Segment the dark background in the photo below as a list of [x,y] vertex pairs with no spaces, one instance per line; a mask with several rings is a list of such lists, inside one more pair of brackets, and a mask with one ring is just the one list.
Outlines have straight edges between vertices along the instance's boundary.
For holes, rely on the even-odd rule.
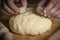
[[36,4],[40,2],[42,0],[28,0],[26,1],[30,4]]

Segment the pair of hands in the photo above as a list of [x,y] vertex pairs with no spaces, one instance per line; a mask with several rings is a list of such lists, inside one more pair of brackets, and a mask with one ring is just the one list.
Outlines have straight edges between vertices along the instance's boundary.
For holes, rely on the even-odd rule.
[[[26,0],[8,0],[4,1],[4,8],[1,9],[1,12],[5,14],[16,14],[20,11],[19,10],[15,4],[14,2],[20,2],[21,1],[22,5],[24,8],[25,10],[27,7],[27,0]],[[60,16],[60,0],[50,0],[49,2],[44,9],[44,15],[43,13],[44,16],[53,17],[59,18]],[[39,8],[44,6],[47,0],[42,0],[38,3],[37,8],[38,11],[39,9]]]

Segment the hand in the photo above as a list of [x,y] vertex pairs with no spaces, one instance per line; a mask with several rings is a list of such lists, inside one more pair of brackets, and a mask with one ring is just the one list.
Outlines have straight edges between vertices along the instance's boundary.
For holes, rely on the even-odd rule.
[[[1,6],[4,8],[1,8],[0,12],[4,14],[9,14],[7,15],[13,14],[17,14],[19,11],[18,7],[16,6],[14,2],[19,2],[20,0],[3,0],[3,4],[5,5]],[[25,4],[24,0],[21,0],[22,3],[23,4]],[[28,5],[21,5],[25,7],[26,6]]]
[[5,25],[3,25],[0,21],[0,37],[3,37],[1,38],[0,39],[1,40],[1,39],[4,40],[13,40],[13,35]]
[[[60,16],[60,0],[50,0],[48,4],[49,5],[45,5],[47,6],[44,8],[44,16],[53,17],[59,18]],[[40,2],[39,3],[37,8],[44,6],[47,0],[43,0]]]
[[[16,14],[18,12],[18,8],[16,6],[14,2],[14,0],[2,0],[1,4],[2,2],[2,7],[0,11],[2,12],[0,13],[9,14]],[[17,0],[15,0],[15,1],[16,1]]]
[[22,13],[26,12],[27,6],[27,0],[21,0],[22,4],[23,7],[20,7],[19,12]]

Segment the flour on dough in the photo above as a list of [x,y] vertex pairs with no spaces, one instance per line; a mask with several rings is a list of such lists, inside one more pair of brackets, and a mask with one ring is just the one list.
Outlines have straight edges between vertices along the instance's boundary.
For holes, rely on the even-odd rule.
[[19,14],[15,16],[11,17],[10,21],[9,22],[10,28],[13,32],[23,35],[27,35],[25,34],[32,35],[36,35],[41,34],[51,29],[52,23],[52,21],[48,18],[42,17],[37,15],[32,11],[28,8],[29,10],[26,12],[22,14]]

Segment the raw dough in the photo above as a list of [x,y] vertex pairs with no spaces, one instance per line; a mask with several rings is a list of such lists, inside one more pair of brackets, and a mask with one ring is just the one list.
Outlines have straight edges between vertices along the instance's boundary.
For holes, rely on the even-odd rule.
[[13,32],[23,35],[27,35],[25,34],[30,35],[36,35],[41,34],[51,29],[52,21],[48,18],[47,18],[37,15],[31,10],[33,8],[29,8],[28,7],[27,12],[20,14],[17,15],[12,17],[9,22],[10,28]]

